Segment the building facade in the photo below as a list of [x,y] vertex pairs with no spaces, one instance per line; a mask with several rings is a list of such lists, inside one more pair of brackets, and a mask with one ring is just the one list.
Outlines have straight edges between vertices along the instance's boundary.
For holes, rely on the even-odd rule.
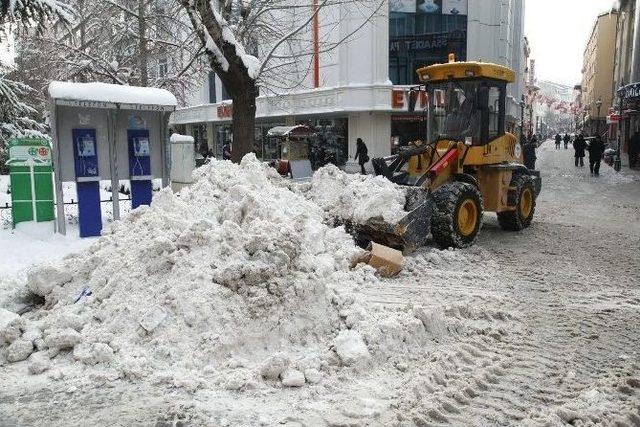
[[599,15],[594,25],[588,42],[584,52],[584,59],[582,73],[582,92],[581,101],[584,114],[584,122],[583,131],[590,133],[603,133],[606,129],[606,118],[610,109],[613,105],[614,69],[616,34],[618,23],[618,11],[612,10],[611,12]]
[[[450,53],[456,54],[456,60],[479,60],[505,65],[515,70],[520,79],[509,87],[507,103],[507,129],[515,132],[520,120],[519,105],[524,88],[524,0],[389,0],[388,5],[369,22],[348,14],[339,20],[338,29],[331,29],[337,34],[347,34],[362,26],[358,32],[331,52],[321,53],[317,88],[307,81],[294,90],[276,94],[263,89],[257,102],[256,153],[264,159],[269,159],[275,151],[266,133],[269,129],[278,125],[307,124],[315,130],[327,144],[340,147],[337,163],[344,164],[355,155],[356,139],[361,138],[368,144],[370,158],[389,155],[394,147],[423,137],[425,129],[424,115],[420,113],[423,98],[418,99],[415,113],[408,111],[408,88],[417,82],[416,68],[446,61]],[[223,143],[232,143],[231,127],[232,107],[218,79],[211,75],[191,102],[191,106],[176,111],[172,117],[172,126],[178,131],[193,135],[199,144],[206,144],[216,156],[221,156]]]
[[621,152],[625,154],[622,158],[624,164],[634,163],[629,159],[630,149],[630,140],[632,136],[640,131],[640,115],[636,112],[640,110],[640,97],[627,95],[633,95],[634,91],[630,90],[619,93],[618,90],[623,87],[632,88],[640,82],[640,29],[637,24],[640,20],[640,10],[636,6],[636,0],[620,0],[618,7],[619,14],[616,37],[614,81],[614,91],[615,101],[607,120],[609,124],[610,134],[620,141]]

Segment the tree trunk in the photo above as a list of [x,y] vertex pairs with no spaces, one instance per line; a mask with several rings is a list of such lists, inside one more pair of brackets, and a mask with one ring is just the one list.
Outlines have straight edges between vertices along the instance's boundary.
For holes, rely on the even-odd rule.
[[254,83],[252,88],[245,88],[245,91],[241,91],[232,96],[233,104],[233,109],[232,128],[233,132],[232,155],[232,162],[239,163],[244,155],[254,150],[255,136],[255,125],[256,107],[257,89]]
[[138,26],[139,52],[139,64],[140,78],[139,85],[146,87],[148,86],[148,49],[146,35],[147,28],[145,9],[145,0],[138,0],[138,6],[137,10],[138,16]]

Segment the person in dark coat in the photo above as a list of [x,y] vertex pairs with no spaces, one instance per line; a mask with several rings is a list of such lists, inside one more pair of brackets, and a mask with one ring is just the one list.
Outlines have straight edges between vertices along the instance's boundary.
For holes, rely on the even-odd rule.
[[560,134],[556,134],[555,137],[555,147],[556,149],[560,149],[561,142],[562,138]]
[[210,151],[209,151],[207,143],[203,142],[200,145],[199,150],[199,154],[205,159],[207,159],[209,156]]
[[599,176],[599,172],[600,168],[601,160],[605,150],[605,145],[601,139],[600,135],[596,135],[594,139],[590,142],[587,148],[589,152],[589,159],[590,169],[591,175]]
[[633,168],[640,165],[638,159],[640,152],[640,132],[636,131],[630,139],[629,142],[629,164],[631,168]]
[[524,164],[528,169],[533,170],[535,169],[535,164],[537,159],[536,150],[538,145],[536,135],[529,137],[528,141],[526,141],[523,150],[523,158]]
[[563,140],[564,142],[564,146],[565,150],[568,149],[568,145],[571,139],[569,135],[565,133]]
[[231,146],[229,143],[225,143],[223,146],[222,153],[223,160],[230,160],[231,158]]
[[361,138],[357,138],[357,148],[354,160],[357,160],[361,168],[361,174],[366,174],[365,165],[369,161],[368,150],[367,146]]
[[573,145],[575,153],[574,155],[575,159],[575,166],[578,167],[578,166],[583,167],[584,165],[585,150],[586,146],[586,142],[582,133],[575,138]]

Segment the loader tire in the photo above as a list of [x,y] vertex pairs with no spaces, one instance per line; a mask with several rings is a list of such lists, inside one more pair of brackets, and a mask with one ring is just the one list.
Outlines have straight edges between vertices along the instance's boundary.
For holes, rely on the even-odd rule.
[[515,175],[512,179],[510,186],[515,190],[510,190],[509,199],[509,204],[515,206],[515,210],[502,212],[497,213],[498,221],[502,229],[508,231],[520,231],[530,226],[532,222],[535,211],[536,203],[536,193],[533,180],[527,175]]
[[477,187],[471,184],[462,182],[450,182],[437,189],[433,193],[435,207],[431,227],[432,236],[436,244],[443,248],[460,248],[472,245],[475,241],[479,233],[482,224],[483,206],[482,196]]

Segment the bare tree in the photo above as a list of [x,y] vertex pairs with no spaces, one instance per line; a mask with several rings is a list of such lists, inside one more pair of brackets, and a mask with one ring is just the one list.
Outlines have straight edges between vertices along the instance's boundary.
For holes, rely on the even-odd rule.
[[[211,67],[221,80],[233,102],[232,128],[234,141],[231,159],[236,162],[253,149],[255,134],[256,99],[262,89],[266,92],[287,92],[305,86],[320,54],[331,52],[354,36],[378,14],[382,13],[387,3],[383,0],[222,0],[181,0],[195,30],[205,48]],[[337,29],[342,19],[354,19],[357,23],[351,31],[341,36]],[[318,86],[317,80],[312,86]]]
[[19,44],[17,63],[23,78],[33,80],[36,88],[43,89],[50,80],[99,81],[117,84],[163,87],[175,93],[179,100],[184,101],[191,88],[201,80],[205,66],[204,49],[180,3],[174,0],[69,0],[75,11],[75,19],[71,22],[59,21],[52,27],[40,32],[25,30],[18,34]]
[[11,30],[11,27],[6,27],[7,24],[18,24],[25,27],[35,27],[39,32],[43,30],[47,22],[56,19],[67,22],[72,18],[72,10],[67,3],[59,0],[1,0],[0,7],[0,42],[7,30]]

